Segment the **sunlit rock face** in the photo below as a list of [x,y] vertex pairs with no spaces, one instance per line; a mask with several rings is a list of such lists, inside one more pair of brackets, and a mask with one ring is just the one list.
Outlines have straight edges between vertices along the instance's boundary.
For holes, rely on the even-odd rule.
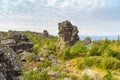
[[16,53],[10,48],[2,44],[0,44],[0,80],[18,80],[18,78],[17,78],[20,72],[20,63],[18,62],[18,58]]
[[66,21],[61,22],[63,23],[58,23],[59,34],[58,32],[59,36],[59,40],[57,50],[58,48],[58,50],[63,48],[67,45],[70,46],[75,44],[79,39],[78,32],[79,32],[77,27],[73,25],[72,25],[70,21],[66,20]]

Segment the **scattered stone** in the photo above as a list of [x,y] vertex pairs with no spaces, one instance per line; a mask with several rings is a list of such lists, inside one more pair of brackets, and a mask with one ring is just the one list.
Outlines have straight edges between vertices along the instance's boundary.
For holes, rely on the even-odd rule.
[[114,75],[119,76],[120,76],[120,73],[118,72],[113,72]]
[[72,25],[70,21],[67,20],[63,22],[58,24],[59,28],[58,26],[59,30],[59,34],[58,32],[59,36],[59,42],[58,43],[57,50],[63,49],[66,45],[69,45],[70,46],[75,44],[79,39],[78,32],[79,32],[77,27],[73,25]]
[[58,62],[56,59],[52,59],[52,66],[56,65]]
[[42,57],[40,57],[40,61],[43,62],[45,62],[45,59]]
[[30,53],[30,55],[33,54],[25,51],[19,54],[20,56],[21,54],[20,59],[21,61],[26,62],[27,58],[27,57]]
[[71,65],[68,61],[66,64],[66,67],[70,67]]
[[64,80],[72,80],[72,78],[64,78]]
[[49,71],[48,74],[48,76],[53,77],[57,77],[59,75],[58,72],[54,71]]
[[99,75],[99,74],[94,71],[90,69],[86,66],[85,65],[85,70],[82,74],[80,79],[81,79],[85,76],[83,75],[87,75],[90,79],[98,80],[102,80],[102,79]]
[[33,58],[34,61],[40,61],[40,56],[36,55],[34,55]]
[[24,62],[26,62],[27,58],[28,60],[28,55],[32,55],[32,60],[35,61],[40,61],[40,57],[39,56],[29,52],[23,51],[25,52],[23,52],[19,54],[20,56],[20,60]]

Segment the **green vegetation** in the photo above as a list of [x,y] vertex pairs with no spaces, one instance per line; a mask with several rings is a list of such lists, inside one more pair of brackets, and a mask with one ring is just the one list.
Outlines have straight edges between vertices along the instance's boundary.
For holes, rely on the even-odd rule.
[[[82,42],[83,41],[78,41],[75,45],[71,46],[67,46],[63,49],[59,51],[56,50],[58,39],[59,38],[52,36],[48,36],[50,37],[46,38],[34,33],[26,32],[27,36],[34,42],[33,50],[33,54],[34,53],[43,57],[44,61],[42,62],[34,63],[34,62],[32,63],[32,55],[28,55],[28,61],[26,62],[20,79],[23,80],[60,80],[64,80],[64,78],[69,77],[73,80],[78,80],[83,70],[83,67],[86,66],[90,67],[92,69],[97,68],[103,70],[100,72],[98,71],[101,75],[103,79],[104,80],[117,80],[117,77],[116,79],[114,75],[113,77],[112,71],[119,71],[120,69],[120,47],[119,40],[114,40],[112,41],[106,38],[106,40],[103,40],[93,41],[92,45],[89,48],[87,45],[83,45]],[[59,60],[58,64],[51,66],[52,64],[52,62],[43,56],[46,54],[53,55],[57,58],[58,62]],[[59,74],[58,76],[54,78],[54,79],[47,75],[48,71],[50,71],[50,70],[58,72]],[[90,79],[86,76],[85,76],[81,79],[84,80],[92,80],[94,79]],[[66,62],[68,62],[71,61],[71,66],[66,67]],[[35,65],[33,68],[31,65],[30,70],[28,67],[30,63],[35,64]],[[81,73],[74,73],[74,71],[78,71]],[[69,71],[72,69],[73,69],[73,71]],[[34,68],[37,68],[35,71]],[[46,51],[43,51],[44,49]],[[67,71],[65,70],[68,69]],[[43,50],[41,50],[42,48]],[[26,66],[27,64],[28,66]],[[67,72],[68,70],[68,74]],[[106,72],[107,70],[107,74]]]
[[51,36],[47,38],[42,37],[37,35],[38,34],[32,34],[28,32],[26,32],[27,36],[34,42],[33,51],[36,55],[37,54],[39,53],[41,48],[44,48],[52,51],[53,52],[57,51],[56,50],[57,41],[57,37]]
[[84,66],[90,66],[88,67],[96,66],[97,68],[106,69],[104,70],[111,69],[115,69],[113,70],[120,69],[120,64],[119,66],[120,62],[120,61],[115,58],[111,57],[106,57],[108,58],[104,57],[106,58],[99,56],[101,57],[95,56],[93,57],[83,57],[75,59],[76,64],[75,62],[74,65],[75,67],[76,65],[79,69],[83,69]]
[[111,71],[108,70],[107,73],[103,78],[103,80],[119,80],[115,78],[114,78],[111,72]]
[[0,32],[0,37],[4,37],[7,36],[7,32]]

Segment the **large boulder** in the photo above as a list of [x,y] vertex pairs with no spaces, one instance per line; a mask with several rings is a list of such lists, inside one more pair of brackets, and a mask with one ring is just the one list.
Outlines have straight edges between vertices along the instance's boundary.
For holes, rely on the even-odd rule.
[[58,23],[59,28],[58,26],[59,31],[58,35],[59,33],[59,41],[57,49],[58,49],[58,50],[63,48],[67,45],[70,46],[75,44],[79,39],[78,32],[79,32],[77,27],[73,25],[72,25],[70,21],[67,20],[61,23]]
[[0,80],[18,80],[18,78],[17,77],[19,76],[20,70],[21,65],[22,67],[21,63],[18,62],[18,58],[16,53],[10,48],[2,44],[0,44]]

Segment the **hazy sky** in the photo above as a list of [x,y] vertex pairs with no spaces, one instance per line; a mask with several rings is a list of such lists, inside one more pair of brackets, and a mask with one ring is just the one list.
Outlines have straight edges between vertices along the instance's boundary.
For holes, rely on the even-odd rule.
[[65,20],[70,20],[74,25],[78,26],[79,30],[79,34],[82,35],[116,35],[120,34],[120,0],[0,0],[0,28],[1,32],[2,30],[6,31],[7,30],[25,30],[38,31],[40,32],[44,30],[45,28],[51,34],[57,35],[58,31],[58,22],[61,22]]

